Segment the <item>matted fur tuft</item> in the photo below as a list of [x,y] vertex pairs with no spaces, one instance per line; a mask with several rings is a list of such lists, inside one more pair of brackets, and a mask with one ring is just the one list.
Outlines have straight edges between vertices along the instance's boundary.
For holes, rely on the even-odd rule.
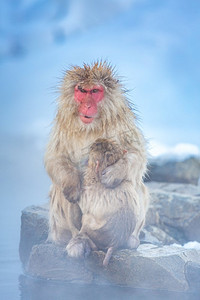
[[97,61],[90,65],[84,63],[83,66],[84,67],[74,66],[66,72],[66,80],[69,80],[74,83],[75,86],[78,83],[86,85],[96,84],[94,83],[102,84],[104,87],[112,89],[112,88],[116,87],[117,84],[119,84],[119,80],[118,80],[113,67],[106,61]]

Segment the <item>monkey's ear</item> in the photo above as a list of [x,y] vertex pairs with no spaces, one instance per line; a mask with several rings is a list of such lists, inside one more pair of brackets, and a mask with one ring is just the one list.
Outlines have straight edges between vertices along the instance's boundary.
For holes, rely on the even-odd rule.
[[99,160],[96,161],[95,172],[98,173],[100,164]]

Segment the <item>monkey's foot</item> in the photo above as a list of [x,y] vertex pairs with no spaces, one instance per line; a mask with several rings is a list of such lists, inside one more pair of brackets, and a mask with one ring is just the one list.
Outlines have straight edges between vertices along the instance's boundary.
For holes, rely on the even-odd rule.
[[128,248],[133,249],[137,249],[140,244],[140,242],[138,238],[133,235],[131,235],[127,243]]
[[83,258],[89,256],[89,255],[91,251],[91,247],[90,243],[89,238],[82,236],[77,236],[73,238],[72,238],[69,242],[66,248],[67,252],[70,257],[79,258]]

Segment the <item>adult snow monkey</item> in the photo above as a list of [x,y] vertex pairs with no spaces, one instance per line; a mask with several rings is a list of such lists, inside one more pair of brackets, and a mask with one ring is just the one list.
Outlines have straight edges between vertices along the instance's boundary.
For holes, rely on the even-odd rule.
[[[65,244],[69,257],[85,257],[94,249],[102,249],[108,251],[102,264],[107,265],[113,251],[120,247],[137,248],[139,244],[139,234],[144,224],[149,200],[148,192],[143,182],[147,165],[145,139],[135,123],[135,115],[131,109],[122,86],[113,69],[107,62],[97,62],[91,65],[85,64],[81,67],[76,66],[67,71],[63,80],[61,88],[61,93],[58,104],[58,109],[45,157],[45,163],[46,169],[53,183],[51,188],[50,195],[49,239],[57,243]],[[104,153],[109,149],[114,156],[117,147],[120,156],[104,168],[105,157]],[[99,179],[95,181],[95,171]],[[93,159],[97,154],[97,160]]]

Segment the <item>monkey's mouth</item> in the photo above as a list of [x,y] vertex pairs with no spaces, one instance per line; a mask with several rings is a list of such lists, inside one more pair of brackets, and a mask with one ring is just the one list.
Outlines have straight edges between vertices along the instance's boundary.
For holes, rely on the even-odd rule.
[[92,116],[83,115],[83,117],[88,119],[93,118]]
[[94,116],[90,116],[82,114],[80,114],[80,118],[82,122],[86,124],[90,123],[94,120]]

